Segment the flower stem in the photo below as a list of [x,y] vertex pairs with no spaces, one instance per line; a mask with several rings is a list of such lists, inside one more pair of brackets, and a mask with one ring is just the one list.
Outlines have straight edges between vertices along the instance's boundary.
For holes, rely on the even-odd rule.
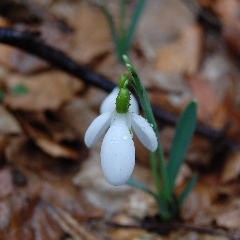
[[[126,55],[125,56],[124,54],[123,59],[133,78],[132,84],[138,95],[139,95],[141,104],[146,117],[148,119],[149,123],[151,123],[158,139],[158,148],[156,152],[155,153],[151,153],[151,159],[152,169],[156,187],[158,192],[159,196],[163,196],[164,200],[171,205],[173,201],[173,197],[169,190],[169,186],[168,175],[166,166],[164,158],[163,150],[160,138],[158,132],[158,127],[155,120],[148,95],[142,83],[141,82],[135,69]],[[161,179],[163,187],[162,189],[160,185],[160,180],[159,173],[160,172]]]

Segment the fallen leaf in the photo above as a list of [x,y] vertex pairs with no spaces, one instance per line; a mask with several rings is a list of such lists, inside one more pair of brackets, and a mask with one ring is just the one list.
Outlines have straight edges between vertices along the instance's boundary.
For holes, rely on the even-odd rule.
[[202,29],[198,24],[184,30],[177,41],[165,46],[164,48],[160,49],[156,63],[156,69],[159,71],[173,73],[183,73],[192,74],[197,72],[201,58],[202,47],[203,41],[203,33]]
[[79,160],[86,153],[87,153],[85,145],[81,142],[79,137],[77,133],[72,129],[66,125],[59,119],[57,115],[52,114],[48,113],[24,113],[16,113],[16,116],[20,122],[25,132],[35,144],[43,150],[43,151],[56,158],[66,158],[70,159]]
[[[203,183],[202,184],[199,180],[197,184],[194,188],[187,199],[184,203],[180,213],[181,218],[187,221],[191,220],[192,221],[199,224],[208,224],[212,221],[211,210],[212,205],[217,198],[217,193],[214,189],[213,186],[209,186],[209,184]],[[177,189],[177,195],[182,191],[184,186],[187,187],[185,186],[187,185],[182,185],[181,190],[179,192],[180,188]]]
[[73,47],[71,51],[73,58],[80,62],[80,63],[85,65],[95,61],[94,60],[113,50],[113,45],[112,38],[110,34],[109,26],[105,17],[102,10],[98,7],[91,4],[86,1],[81,1],[75,7],[74,11],[75,15],[70,18],[69,21],[70,25],[74,27],[75,30]]
[[12,175],[11,171],[9,167],[5,167],[5,168],[0,169],[0,199],[8,197],[13,191],[14,189]]
[[18,134],[22,132],[22,130],[16,118],[8,111],[3,107],[5,106],[0,105],[0,132],[6,134]]
[[[0,197],[0,207],[6,218],[2,218],[0,213],[0,238],[4,240],[17,238],[29,240],[39,237],[42,239],[60,239],[66,234],[72,237],[78,236],[81,239],[96,239],[94,233],[90,232],[78,223],[95,219],[101,219],[103,216],[103,211],[100,209],[91,205],[81,193],[80,189],[73,186],[71,179],[73,173],[77,171],[71,169],[71,163],[68,161],[59,161],[55,163],[53,159],[43,153],[24,139],[20,137],[14,137],[10,143],[6,152],[6,157],[11,164],[8,168],[9,177],[3,174],[5,181],[11,178],[16,179],[16,170],[13,169],[18,169],[26,176],[27,180],[26,184],[21,184],[17,186],[12,190],[5,186],[5,197],[2,200]],[[54,212],[49,212],[49,205]],[[8,228],[1,228],[7,224],[8,224]],[[55,215],[60,216],[61,222]],[[0,185],[5,183],[1,179]],[[6,193],[10,189],[12,194]],[[9,204],[4,201],[7,199]],[[65,225],[62,224],[64,221]]]
[[235,230],[239,230],[240,222],[240,200],[239,198],[235,198],[230,201],[227,201],[223,204],[217,207],[216,206],[216,211],[214,211],[214,219],[219,227],[223,227],[229,229]]
[[25,95],[17,95],[13,93],[9,92],[4,99],[4,103],[13,110],[33,111],[58,110],[63,104],[73,99],[75,94],[83,89],[83,84],[79,81],[75,79],[70,77],[64,73],[60,71],[52,70],[54,71],[33,75],[35,76],[24,76],[16,75],[11,78],[7,78],[6,84],[9,89],[21,83],[27,87],[28,91]]
[[222,129],[228,121],[228,117],[220,99],[217,95],[211,88],[207,81],[206,81],[196,74],[195,76],[190,76],[186,77],[186,81],[191,90],[192,94],[193,97],[197,99],[198,103],[198,118],[206,124],[213,127],[217,129]]

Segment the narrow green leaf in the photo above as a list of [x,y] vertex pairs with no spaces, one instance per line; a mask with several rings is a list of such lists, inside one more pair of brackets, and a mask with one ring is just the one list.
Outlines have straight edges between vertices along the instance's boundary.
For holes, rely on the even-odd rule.
[[195,130],[197,119],[197,101],[193,99],[186,108],[181,116],[176,130],[171,151],[169,158],[169,162],[167,167],[169,180],[170,191],[173,192],[174,188],[175,181],[178,174],[180,168],[184,160]]
[[136,31],[136,28],[141,16],[145,6],[146,2],[146,0],[139,0],[139,2],[137,6],[134,14],[132,20],[131,25],[129,29],[128,34],[126,41],[127,51],[129,50],[130,46],[131,46],[135,31]]
[[191,179],[188,184],[187,186],[178,199],[178,206],[180,209],[182,205],[188,196],[189,194],[195,186],[198,180],[198,176],[196,173]]
[[131,178],[125,183],[127,184],[138,188],[148,193],[154,197],[155,198],[157,198],[157,194],[155,193],[145,185],[138,181],[134,179],[131,179]]
[[[123,55],[123,59],[126,64],[126,66],[131,74],[132,75],[132,79],[131,84],[132,84],[140,99],[140,102],[145,115],[149,123],[153,124],[153,128],[155,132],[158,139],[158,148],[156,152],[154,154],[154,160],[152,160],[152,163],[153,175],[156,187],[159,192],[158,194],[164,195],[165,199],[170,202],[172,201],[173,194],[169,191],[169,182],[168,184],[169,179],[167,169],[164,158],[163,150],[160,137],[158,133],[158,127],[153,114],[149,98],[144,86],[143,85],[137,73],[137,72],[129,59],[126,55]],[[160,178],[162,183],[163,187],[160,191],[158,186],[160,180]],[[158,171],[159,175],[157,178],[156,173],[155,175],[156,171]],[[158,169],[153,169],[156,168]]]
[[121,48],[121,44],[119,42],[119,38],[117,30],[113,20],[113,18],[108,8],[107,7],[106,3],[102,3],[104,4],[101,4],[101,7],[106,17],[109,24],[109,25],[111,32],[112,38],[115,45],[116,50],[118,55],[119,60],[122,60],[122,53],[123,55]]

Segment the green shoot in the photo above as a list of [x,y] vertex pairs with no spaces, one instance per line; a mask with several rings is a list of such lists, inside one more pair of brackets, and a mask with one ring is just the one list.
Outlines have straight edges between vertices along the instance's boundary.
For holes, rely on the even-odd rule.
[[139,97],[142,108],[147,119],[152,125],[158,139],[158,149],[154,152],[150,152],[152,172],[157,192],[156,193],[143,184],[135,180],[131,179],[127,182],[128,184],[139,188],[151,194],[156,200],[159,206],[160,212],[160,216],[163,221],[168,221],[174,218],[178,215],[180,208],[195,185],[197,181],[197,174],[192,177],[187,186],[178,199],[175,198],[174,193],[175,180],[179,172],[179,170],[184,160],[195,130],[197,118],[197,101],[195,100],[191,101],[180,118],[176,131],[168,164],[165,163],[165,160],[161,140],[158,133],[158,129],[152,110],[148,95],[134,67],[126,55],[124,55],[123,59],[132,77],[131,81],[128,83],[132,84]]
[[120,0],[120,14],[119,12],[120,19],[118,28],[114,22],[114,19],[105,1],[101,4],[101,7],[107,19],[110,28],[113,41],[115,45],[115,47],[119,61],[123,62],[122,55],[127,54],[132,44],[135,32],[143,11],[146,4],[146,0],[139,0],[139,1],[136,7],[131,20],[131,22],[128,26],[127,15],[127,0]]

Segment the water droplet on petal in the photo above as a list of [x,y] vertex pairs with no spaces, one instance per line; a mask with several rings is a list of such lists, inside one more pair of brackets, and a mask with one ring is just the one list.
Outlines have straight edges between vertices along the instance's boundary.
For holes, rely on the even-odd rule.
[[123,138],[125,140],[129,137],[126,135],[124,135]]

